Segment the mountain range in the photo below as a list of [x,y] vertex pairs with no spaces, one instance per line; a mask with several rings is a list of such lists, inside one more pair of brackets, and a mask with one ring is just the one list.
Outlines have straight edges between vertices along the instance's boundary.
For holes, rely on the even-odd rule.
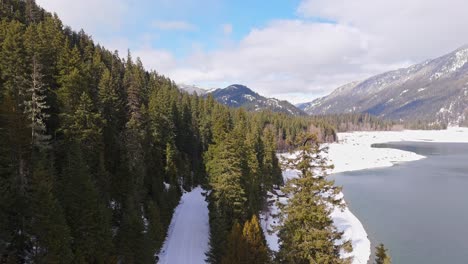
[[303,111],[287,101],[264,97],[246,86],[239,84],[234,84],[224,88],[207,90],[194,85],[189,85],[179,84],[178,87],[190,93],[196,93],[199,95],[206,96],[211,95],[217,101],[227,106],[237,108],[242,107],[249,111],[257,111],[270,110],[274,112],[278,112],[293,115],[307,115]]
[[329,95],[315,100],[311,102],[298,105],[300,109],[311,115],[317,115],[347,113],[369,113],[376,116],[389,119],[405,121],[418,120],[440,122],[451,124],[460,124],[468,118],[468,45],[441,57],[408,67],[388,72],[371,77],[363,81],[353,82],[339,87]]

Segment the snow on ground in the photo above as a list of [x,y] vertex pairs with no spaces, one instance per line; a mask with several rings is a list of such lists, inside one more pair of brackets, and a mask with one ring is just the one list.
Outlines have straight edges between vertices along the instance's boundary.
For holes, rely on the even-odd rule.
[[[383,132],[364,132],[342,133],[338,135],[339,139],[338,143],[329,144],[329,159],[335,166],[333,173],[360,170],[372,168],[393,166],[396,163],[418,160],[426,157],[410,152],[393,149],[377,148],[372,148],[371,145],[377,143],[399,142],[404,141],[443,142],[464,142],[468,143],[468,128],[462,128],[452,127],[446,130],[436,130],[428,131],[414,130]],[[347,208],[343,210],[335,209],[332,213],[332,219],[339,230],[344,232],[343,237],[352,241],[353,247],[353,252],[344,255],[353,257],[353,264],[363,264],[368,262],[371,251],[371,245],[366,232],[362,224],[356,216]],[[278,251],[279,249],[277,233],[272,231],[278,220],[276,216],[279,212],[275,203],[278,199],[282,202],[288,201],[280,191],[275,191],[269,194],[270,205],[268,212],[261,213],[261,223],[269,248],[274,251]],[[287,170],[283,172],[284,179],[289,179],[297,174],[297,171]]]
[[[367,233],[357,217],[352,214],[350,210],[347,207],[342,210],[336,207],[332,212],[331,216],[335,225],[339,231],[343,231],[343,240],[351,240],[353,247],[353,251],[350,253],[342,253],[342,257],[353,257],[353,264],[366,264],[370,255],[370,242],[367,237]],[[275,190],[272,192],[268,193],[269,211],[260,213],[261,223],[267,243],[270,249],[276,252],[279,250],[278,236],[277,232],[273,232],[274,227],[278,224],[278,216],[279,210],[275,202],[287,203],[287,199],[280,190]],[[294,170],[285,170],[283,173],[283,177],[285,181],[298,176],[298,171]],[[338,196],[344,196],[341,192]]]
[[372,148],[371,145],[377,143],[382,143],[408,141],[431,142],[468,142],[468,128],[451,127],[446,130],[414,130],[396,131],[374,132],[362,132],[338,133],[339,143],[334,143],[329,145],[329,158],[335,166],[334,173],[382,167],[392,166],[394,163],[418,160],[425,157],[411,152],[393,149],[376,148]]
[[198,187],[189,192],[184,193],[179,204],[174,212],[166,240],[159,255],[159,264],[198,264],[205,263],[206,256],[205,255],[209,248],[209,228],[208,205],[206,201],[201,187]]

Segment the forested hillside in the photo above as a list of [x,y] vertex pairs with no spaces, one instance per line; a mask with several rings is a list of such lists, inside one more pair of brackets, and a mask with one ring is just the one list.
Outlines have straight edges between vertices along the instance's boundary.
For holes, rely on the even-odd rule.
[[372,115],[367,113],[355,113],[353,114],[335,114],[312,116],[311,119],[315,122],[324,122],[334,127],[339,132],[362,131],[397,131],[405,129],[420,130],[428,130],[447,129],[447,123],[441,123],[429,122],[421,120],[399,121],[384,119]]
[[[152,263],[163,241],[175,207],[178,203],[182,189],[188,190],[200,184],[211,191],[209,197],[210,206],[212,245],[210,260],[217,263],[222,259],[228,246],[226,241],[232,226],[243,224],[247,233],[258,232],[258,224],[255,216],[262,205],[266,191],[274,185],[281,184],[282,178],[276,151],[289,149],[299,133],[308,130],[320,131],[322,141],[336,141],[335,130],[323,121],[268,112],[248,113],[241,109],[233,110],[214,101],[213,97],[203,98],[179,91],[172,80],[153,71],[145,70],[140,60],[132,58],[130,51],[123,60],[117,52],[112,52],[98,45],[83,31],[76,32],[63,25],[58,17],[43,10],[32,0],[0,0],[0,263]],[[267,257],[263,247],[259,246],[262,256]],[[264,243],[258,237],[251,243]]]

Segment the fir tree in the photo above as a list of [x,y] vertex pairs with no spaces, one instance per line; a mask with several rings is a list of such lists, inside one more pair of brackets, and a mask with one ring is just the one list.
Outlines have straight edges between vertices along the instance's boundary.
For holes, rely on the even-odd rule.
[[263,168],[264,177],[263,181],[267,190],[271,189],[274,186],[280,186],[283,182],[281,169],[279,165],[279,161],[276,155],[277,149],[274,132],[271,126],[269,126],[264,129],[263,133],[263,137],[262,139],[264,147]]
[[252,133],[247,134],[246,142],[245,157],[247,161],[248,174],[246,179],[247,183],[246,185],[247,189],[250,213],[254,215],[260,211],[263,201],[264,193],[262,193],[263,182],[261,180],[263,174],[261,169],[261,165],[257,155],[256,146],[258,143],[256,135]]
[[31,235],[31,250],[30,254],[33,260],[37,263],[68,263],[72,261],[73,257],[71,249],[71,243],[72,239],[69,228],[66,222],[63,211],[54,195],[54,178],[45,164],[44,157],[38,160],[32,174],[29,199],[31,211],[31,219],[28,233]]
[[63,113],[72,114],[76,108],[82,95],[85,91],[84,89],[86,86],[85,79],[82,70],[82,63],[79,51],[77,47],[74,47],[71,51],[68,47],[68,43],[67,42],[63,48],[59,63],[60,73],[58,80],[60,87],[57,92],[58,97],[60,104]]
[[63,117],[64,122],[63,129],[64,133],[68,136],[69,139],[75,140],[80,143],[84,146],[96,146],[101,142],[102,130],[103,125],[104,121],[99,113],[93,111],[93,105],[91,99],[88,94],[82,93],[79,100],[76,111],[71,114],[64,114]]
[[228,135],[225,140],[211,146],[206,155],[207,160],[206,167],[210,184],[213,189],[212,196],[215,201],[216,207],[227,213],[227,216],[236,219],[244,219],[244,210],[243,210],[246,201],[245,192],[241,184],[242,173],[241,168],[241,157],[235,152],[236,148],[236,140],[232,135]]
[[389,254],[388,255],[388,251],[383,244],[379,244],[376,248],[376,255],[375,264],[391,264],[391,258]]
[[74,262],[80,263],[99,262],[103,262],[110,259],[112,252],[112,245],[109,213],[99,197],[95,184],[86,168],[79,145],[70,141],[69,153],[66,162],[66,166],[61,176],[60,189],[61,187],[61,199],[66,215],[67,222],[71,229],[71,233],[73,238],[72,244],[74,253]]
[[247,260],[246,263],[252,263],[265,264],[270,263],[268,252],[260,225],[258,219],[256,215],[254,215],[251,220],[247,221],[244,225],[243,230],[243,237],[247,244],[246,252],[247,256]]
[[243,235],[241,225],[237,222],[235,222],[227,238],[227,244],[226,253],[221,260],[221,264],[230,264],[251,263],[255,262],[247,262],[247,255],[248,245]]
[[242,176],[241,157],[235,152],[236,148],[236,141],[233,134],[229,134],[225,136],[224,141],[220,141],[216,144],[210,146],[205,158],[207,160],[206,165],[206,169],[209,176],[209,183],[212,189],[210,196],[210,218],[211,232],[210,243],[211,249],[208,255],[208,261],[211,263],[219,263],[226,249],[226,238],[229,230],[235,221],[243,221],[246,213],[244,207],[247,200],[243,187],[241,183]]
[[123,206],[121,221],[118,233],[116,237],[117,252],[119,253],[119,261],[126,263],[154,263],[153,252],[151,251],[150,242],[145,232],[144,224],[141,216],[142,212],[137,207],[134,197],[130,196],[129,195]]
[[45,88],[42,81],[43,76],[40,72],[41,68],[37,61],[35,55],[32,60],[32,72],[31,76],[30,87],[27,91],[25,98],[25,106],[24,111],[29,121],[28,121],[31,131],[31,145],[34,147],[45,148],[48,144],[47,142],[50,138],[50,136],[46,134],[46,127],[45,122],[49,115],[45,112],[49,107],[45,99]]
[[160,210],[158,206],[153,201],[149,201],[147,204],[146,214],[149,222],[148,231],[148,236],[150,240],[151,240],[154,247],[154,248],[158,249],[162,246],[165,236],[164,238],[165,233],[163,227]]
[[315,135],[306,135],[297,143],[299,147],[297,156],[288,160],[288,167],[299,171],[299,177],[289,180],[283,190],[289,199],[287,204],[277,203],[281,210],[279,232],[279,238],[281,245],[279,253],[280,261],[287,263],[317,263],[330,264],[347,263],[351,260],[340,258],[340,251],[345,248],[349,248],[349,242],[339,243],[342,234],[334,227],[330,214],[333,206],[342,206],[342,200],[336,196],[341,189],[334,186],[332,181],[326,179],[326,172],[330,167],[327,163],[327,159],[323,156],[326,150],[321,147]]

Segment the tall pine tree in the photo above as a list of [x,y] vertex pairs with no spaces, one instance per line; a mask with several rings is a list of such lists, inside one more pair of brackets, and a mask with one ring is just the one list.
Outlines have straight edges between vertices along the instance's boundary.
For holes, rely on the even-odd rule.
[[278,205],[281,209],[279,232],[280,247],[279,256],[280,261],[286,263],[312,264],[312,263],[335,264],[349,263],[350,259],[341,259],[340,252],[346,248],[349,249],[349,242],[340,242],[342,235],[333,224],[330,214],[333,207],[342,205],[342,199],[337,197],[341,189],[334,186],[332,181],[326,180],[327,172],[331,167],[324,155],[326,150],[322,148],[315,135],[305,135],[297,141],[298,153],[287,161],[288,167],[299,171],[298,177],[289,180],[282,190],[289,199],[285,205],[279,201]]

